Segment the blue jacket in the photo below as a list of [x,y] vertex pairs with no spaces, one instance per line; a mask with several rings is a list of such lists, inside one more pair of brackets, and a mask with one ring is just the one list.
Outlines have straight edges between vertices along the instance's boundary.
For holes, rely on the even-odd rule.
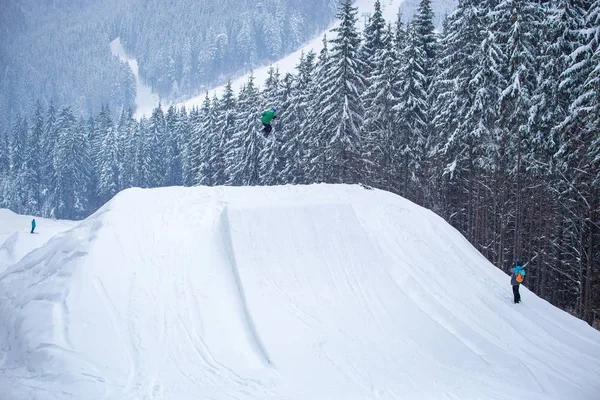
[[521,283],[516,280],[517,274],[521,274],[524,277],[526,274],[526,272],[523,266],[519,265],[518,265],[513,268],[513,273],[511,277],[511,285],[516,286],[514,285],[518,285]]
[[32,229],[36,227],[36,223],[34,218],[31,222]]

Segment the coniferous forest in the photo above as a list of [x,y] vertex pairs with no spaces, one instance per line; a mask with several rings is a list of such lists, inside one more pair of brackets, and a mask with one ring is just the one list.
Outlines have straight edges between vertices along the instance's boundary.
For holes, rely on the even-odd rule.
[[[410,25],[401,14],[393,26],[384,22],[378,2],[363,33],[359,33],[357,13],[348,0],[341,3],[336,15],[343,23],[323,39],[325,46],[320,53],[303,53],[293,74],[271,70],[267,82],[255,82],[252,76],[238,94],[228,85],[222,96],[208,96],[198,109],[156,108],[151,117],[137,121],[126,108],[116,120],[106,105],[93,118],[81,119],[70,104],[38,108],[32,115],[20,115],[7,132],[0,132],[0,205],[20,213],[67,219],[84,219],[121,190],[130,187],[305,184],[314,183],[362,183],[399,194],[438,213],[461,232],[491,262],[507,273],[517,257],[527,263],[527,287],[553,304],[597,326],[600,309],[600,0],[461,0],[456,11],[447,17],[441,33],[435,33],[430,0],[423,0]],[[278,106],[273,135],[263,137],[259,120],[262,109]]]

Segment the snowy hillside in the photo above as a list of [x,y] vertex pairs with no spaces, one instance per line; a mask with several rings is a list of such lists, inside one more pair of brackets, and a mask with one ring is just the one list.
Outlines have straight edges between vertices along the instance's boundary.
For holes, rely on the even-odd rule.
[[[509,277],[486,261],[455,229],[431,212],[394,195],[357,186],[315,185],[311,186],[133,189],[122,192],[96,213],[0,274],[0,399],[289,399],[593,399],[600,393],[600,333],[522,288],[523,304],[512,305]],[[13,224],[2,216],[1,226]]]

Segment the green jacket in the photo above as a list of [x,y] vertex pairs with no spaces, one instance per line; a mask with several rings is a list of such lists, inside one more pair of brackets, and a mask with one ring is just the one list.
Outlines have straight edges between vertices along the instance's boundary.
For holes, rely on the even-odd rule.
[[262,113],[261,122],[265,124],[270,124],[273,118],[274,119],[276,116],[276,112],[272,110],[267,110]]

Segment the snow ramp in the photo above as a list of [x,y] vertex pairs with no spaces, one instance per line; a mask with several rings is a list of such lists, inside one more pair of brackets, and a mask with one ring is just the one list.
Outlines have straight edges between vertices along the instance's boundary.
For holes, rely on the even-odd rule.
[[397,196],[381,191],[341,185],[315,185],[262,188],[172,188],[124,191],[95,214],[28,255],[0,275],[0,399],[414,399],[593,399],[600,390],[600,333],[522,288],[523,304],[513,305],[508,276],[487,262],[458,232],[436,215]]

